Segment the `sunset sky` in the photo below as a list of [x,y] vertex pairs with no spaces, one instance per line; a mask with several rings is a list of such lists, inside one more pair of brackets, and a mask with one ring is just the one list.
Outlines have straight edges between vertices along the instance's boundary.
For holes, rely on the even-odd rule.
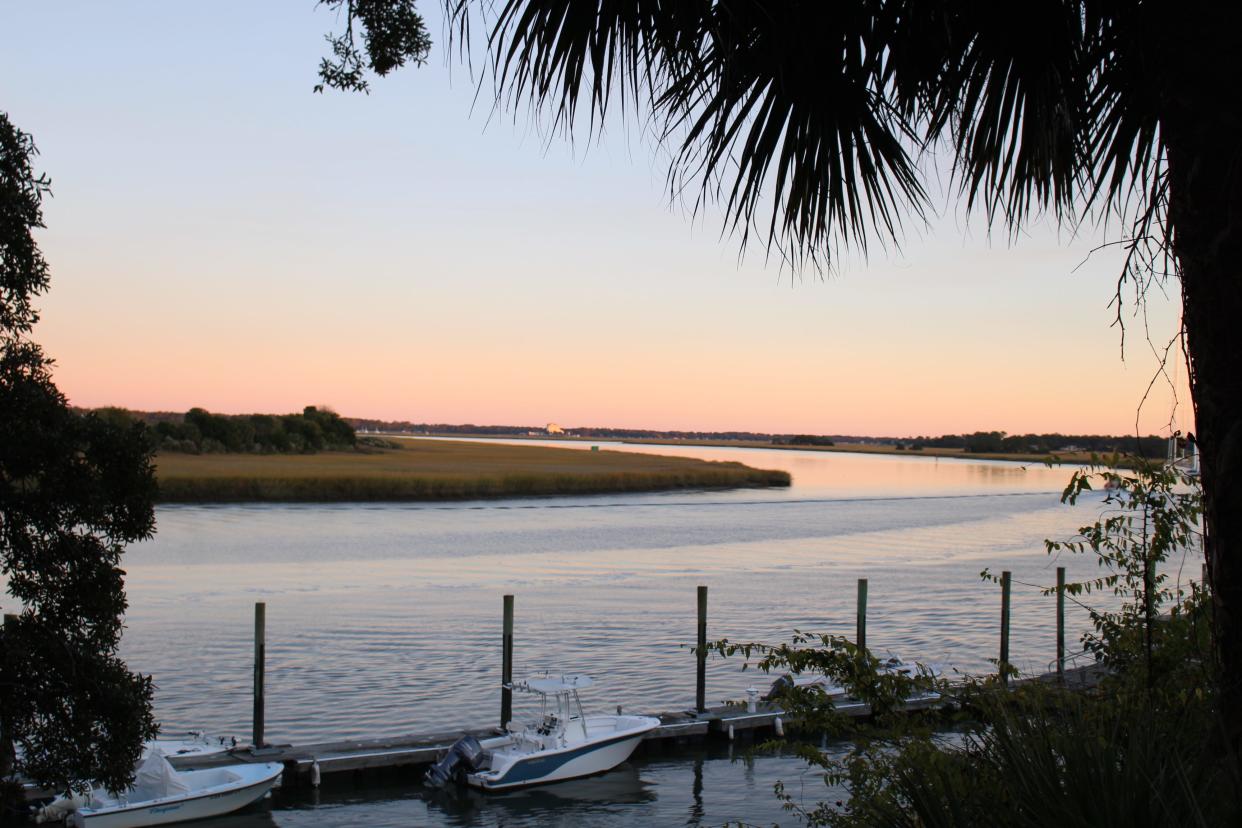
[[[36,337],[57,361],[56,380],[75,405],[165,410],[286,411],[323,403],[348,416],[419,421],[893,435],[991,430],[1129,433],[1157,363],[1130,304],[1125,362],[1110,307],[1120,260],[1116,251],[1086,257],[1095,244],[1118,237],[1117,226],[1071,233],[1037,221],[1012,246],[948,198],[943,216],[927,229],[914,226],[900,249],[845,256],[832,274],[792,276],[753,247],[740,260],[737,238],[721,237],[716,212],[694,219],[668,199],[661,152],[634,125],[618,119],[598,143],[544,137],[525,113],[494,113],[486,94],[477,101],[467,67],[448,60],[436,0],[420,3],[436,41],[430,65],[373,81],[371,95],[311,94],[334,16],[301,2],[52,2],[6,4],[0,15],[0,109],[35,138],[54,188],[39,239],[53,272]],[[1148,300],[1150,339],[1162,346],[1177,329],[1177,286]],[[1158,383],[1144,409],[1143,431],[1163,431],[1174,413],[1167,384]],[[1183,365],[1177,366],[1177,426],[1192,429]]]

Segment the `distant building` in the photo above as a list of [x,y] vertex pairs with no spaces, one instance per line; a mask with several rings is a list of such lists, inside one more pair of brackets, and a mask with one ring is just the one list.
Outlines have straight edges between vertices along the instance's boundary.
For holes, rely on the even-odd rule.
[[545,429],[547,434],[552,434],[561,435],[565,434],[564,429],[555,423],[548,423]]

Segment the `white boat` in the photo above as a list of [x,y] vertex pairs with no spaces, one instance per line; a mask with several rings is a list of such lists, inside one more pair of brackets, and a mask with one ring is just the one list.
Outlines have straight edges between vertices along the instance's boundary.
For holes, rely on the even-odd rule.
[[427,774],[427,784],[440,786],[454,779],[486,791],[505,790],[593,775],[607,771],[627,760],[647,732],[659,726],[659,720],[652,717],[621,715],[585,716],[578,692],[593,685],[591,678],[575,675],[546,675],[511,684],[509,689],[541,696],[542,715],[540,721],[497,737],[480,740],[470,736],[461,738]]
[[280,763],[240,764],[217,768],[177,772],[157,748],[147,752],[138,769],[133,786],[117,795],[93,790],[88,796],[69,799],[59,798],[41,812],[35,819],[41,822],[63,817],[75,828],[136,828],[170,824],[225,815],[245,807],[263,798],[278,781],[283,769]]
[[[162,735],[158,738],[144,742],[140,760],[144,759],[152,749],[158,749],[164,756],[176,758],[186,756],[198,757],[228,752],[237,747],[237,739],[233,737],[210,736],[201,731],[187,731],[184,735],[173,734],[166,737]],[[37,785],[23,780],[23,787],[28,791],[38,791]],[[23,755],[21,747],[17,745],[16,752],[19,764]]]

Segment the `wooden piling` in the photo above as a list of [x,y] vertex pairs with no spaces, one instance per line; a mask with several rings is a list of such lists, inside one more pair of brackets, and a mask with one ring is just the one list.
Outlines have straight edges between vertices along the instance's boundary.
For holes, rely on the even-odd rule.
[[998,666],[1002,683],[1007,685],[1008,679],[1006,671],[1009,663],[1009,642],[1011,598],[1011,571],[1003,571],[1001,576],[1002,596],[1001,633],[999,662]]
[[860,651],[866,651],[866,622],[868,587],[868,579],[860,578],[857,582],[857,606],[856,629],[856,644]]
[[253,689],[253,725],[252,744],[255,749],[264,748],[264,727],[265,699],[264,694],[265,650],[265,602],[256,602],[254,609],[254,666]]
[[1056,676],[1059,684],[1064,684],[1065,634],[1065,567],[1057,567],[1056,608]]
[[511,684],[513,680],[513,636],[514,614],[514,595],[504,595],[503,600],[502,665],[502,683],[500,725],[503,730],[512,719],[512,695]]
[[706,633],[707,623],[707,604],[708,586],[700,585],[697,589],[697,608],[698,614],[696,655],[697,659],[696,686],[696,711],[700,713],[706,712],[705,674],[707,653],[707,637]]

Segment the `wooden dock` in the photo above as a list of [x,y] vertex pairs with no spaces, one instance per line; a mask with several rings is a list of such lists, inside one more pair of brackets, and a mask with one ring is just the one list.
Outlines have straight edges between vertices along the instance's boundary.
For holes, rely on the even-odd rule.
[[[256,750],[247,745],[223,753],[198,756],[169,756],[172,765],[183,770],[209,768],[241,762],[280,762],[286,766],[284,784],[293,787],[309,785],[316,764],[320,778],[396,768],[415,770],[437,761],[456,740],[467,734],[483,739],[502,734],[499,727],[398,735],[394,737],[291,745],[275,745]],[[773,703],[759,702],[753,714],[740,704],[721,705],[696,714],[693,710],[656,714],[662,724],[646,735],[637,753],[654,750],[663,752],[708,740],[748,740],[780,734],[784,726],[796,724],[785,710]],[[1084,690],[1095,686],[1105,673],[1095,663],[1065,670],[1062,677],[1054,673],[1017,681],[1013,685],[1029,682],[1051,683],[1064,681],[1064,686]],[[912,711],[947,708],[952,702],[934,694],[907,702],[903,709]],[[835,703],[835,711],[858,719],[872,714],[865,702],[846,700]]]
[[[264,739],[266,628],[266,605],[258,602],[255,607],[253,736],[249,745],[214,754],[168,756],[171,763],[180,770],[202,769],[240,763],[278,762],[286,766],[282,784],[295,788],[316,784],[324,778],[355,778],[388,770],[421,778],[421,769],[437,761],[452,744],[467,733],[481,739],[501,735],[512,714],[511,689],[501,690],[499,727],[406,734],[387,737],[290,745],[271,745]],[[696,691],[694,709],[653,714],[661,724],[644,736],[637,753],[677,751],[681,746],[712,740],[753,742],[757,739],[784,735],[784,727],[797,724],[784,709],[774,702],[758,702],[752,713],[741,702],[707,707],[705,673],[707,654],[707,587],[697,588]],[[1001,677],[1011,688],[1028,683],[1053,684],[1086,691],[1096,686],[1106,671],[1092,660],[1079,667],[1076,662],[1087,654],[1066,657],[1064,641],[1064,568],[1059,567],[1056,595],[1057,625],[1056,660],[1050,663],[1047,674],[1008,681],[1003,671]],[[502,675],[505,685],[512,680],[513,650],[513,596],[505,595],[503,603],[502,646]],[[1009,572],[1003,572],[1001,582],[1000,665],[1009,665],[1010,585]],[[861,646],[866,640],[867,579],[858,579],[856,638]],[[905,711],[948,708],[954,700],[930,694],[906,702]],[[835,702],[836,712],[859,719],[872,714],[867,703],[847,699]]]
[[[269,745],[264,738],[266,622],[265,604],[255,604],[254,729],[251,744],[263,747],[238,747],[224,753],[168,757],[175,767],[185,770],[248,762],[279,762],[285,765],[284,784],[296,787],[329,776],[396,768],[413,769],[433,763],[456,741],[467,733],[481,739],[502,734],[512,712],[511,690],[501,690],[500,727],[410,734],[382,738],[290,745]],[[752,713],[741,703],[709,708],[705,702],[705,671],[707,656],[707,586],[697,587],[696,697],[693,710],[653,714],[662,724],[646,735],[638,751],[674,749],[679,745],[710,739],[753,739],[758,736],[782,735],[785,724],[795,724],[777,704],[760,702]],[[1097,665],[1071,666],[1078,656],[1064,657],[1064,567],[1058,567],[1056,660],[1050,666],[1048,675],[1015,680],[1012,686],[1028,682],[1054,683],[1085,690],[1096,685],[1103,674]],[[503,599],[502,648],[502,682],[506,687],[512,679],[514,600],[510,594]],[[1001,578],[1000,664],[1009,664],[1010,574],[1007,570]],[[865,647],[868,580],[858,579],[856,640]],[[933,694],[907,702],[905,709],[911,711],[946,707],[952,702]],[[844,699],[834,708],[844,715],[861,718],[871,714],[868,704]]]
[[[240,747],[224,753],[203,755],[169,756],[171,763],[180,770],[200,769],[244,762],[280,762],[286,766],[284,784],[294,787],[310,784],[315,766],[320,777],[395,768],[415,769],[433,763],[459,738],[468,733],[482,739],[501,734],[499,727],[403,735],[383,738],[291,745],[275,745],[256,750],[251,747]],[[658,714],[661,725],[647,734],[638,751],[675,749],[680,745],[712,739],[749,739],[781,732],[786,723],[791,723],[785,710],[771,703],[759,703],[752,714],[742,705],[724,705],[699,713],[689,711]],[[871,711],[865,703],[847,700],[836,705],[837,712],[854,717],[866,717]],[[905,708],[910,711],[943,707],[946,703],[938,696],[909,701]]]

